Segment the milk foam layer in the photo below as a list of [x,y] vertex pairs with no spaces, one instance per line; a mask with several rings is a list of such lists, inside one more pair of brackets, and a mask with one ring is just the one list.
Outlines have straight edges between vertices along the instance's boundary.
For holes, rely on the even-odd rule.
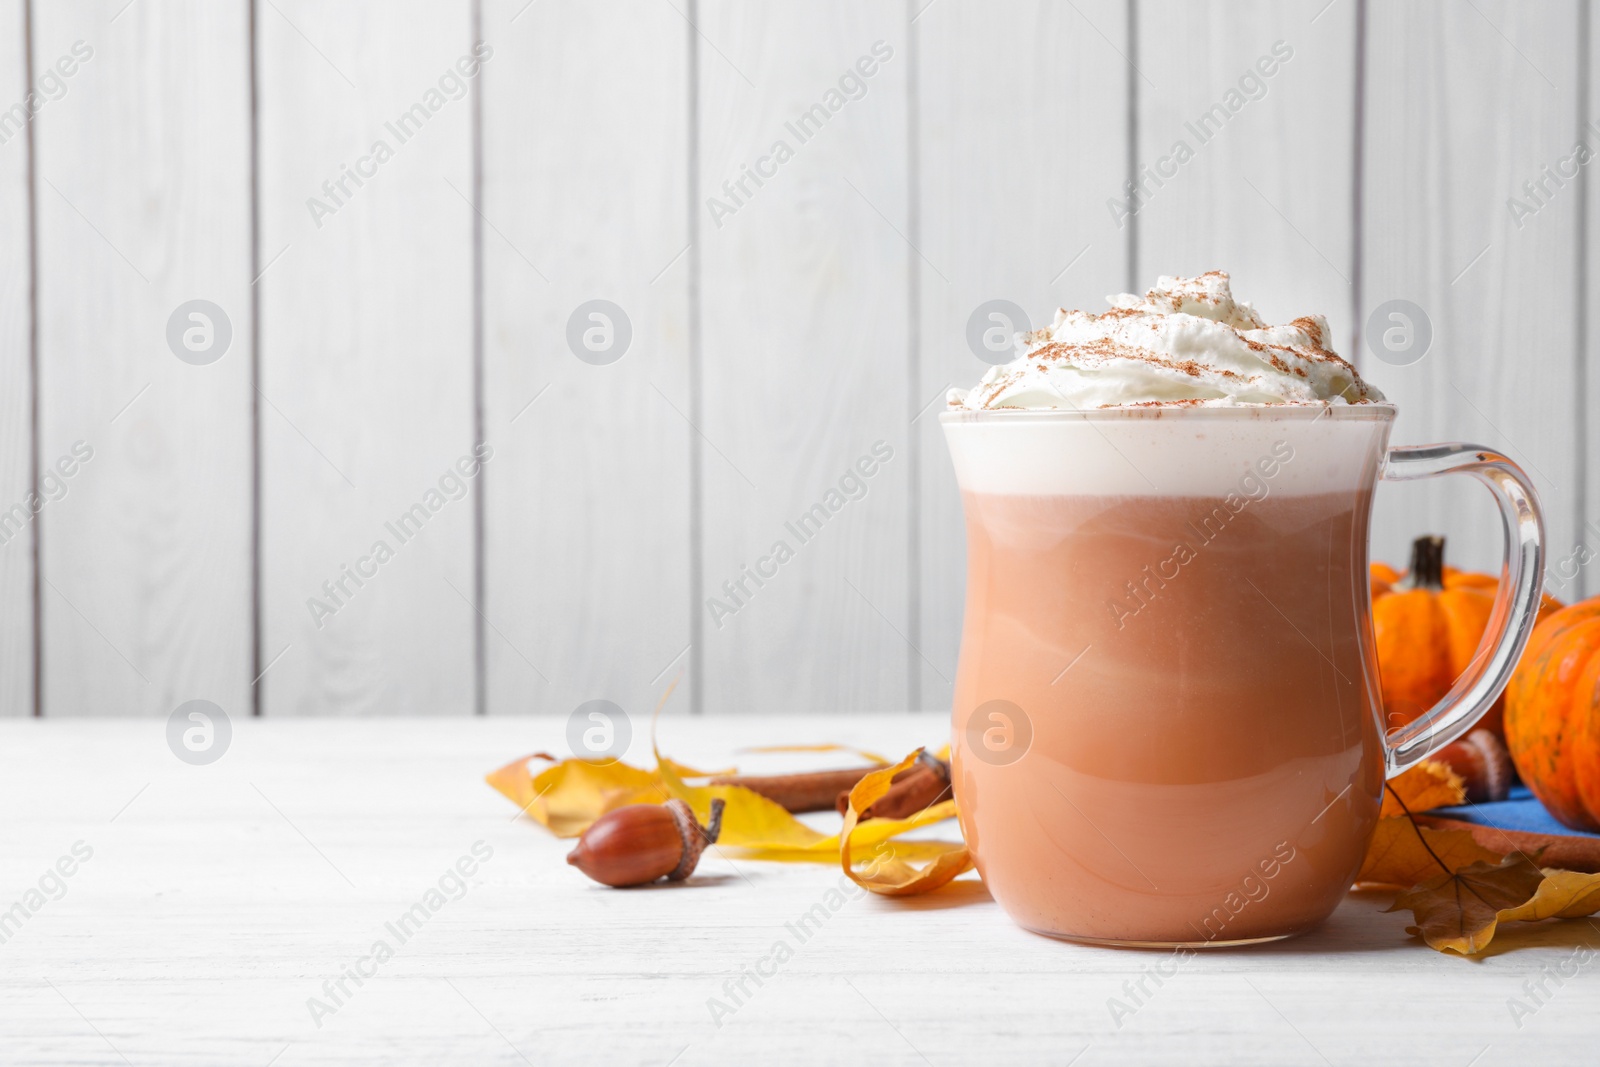
[[1395,411],[1389,404],[1351,406],[1149,407],[1078,413],[1035,411],[995,412],[952,410],[940,415],[959,485],[964,492],[1030,495],[1225,497],[1256,499],[1265,494],[1310,495],[1361,490],[1373,485]]
[[1248,303],[1234,301],[1227,273],[1212,271],[1195,278],[1162,277],[1142,298],[1129,294],[1108,298],[1113,308],[1099,315],[1059,309],[1050,327],[1017,336],[1017,359],[991,369],[973,390],[950,390],[950,408],[1087,410],[1137,405],[1224,406],[1302,404],[1349,405],[1383,401],[1383,395],[1363,381],[1352,366],[1327,347],[1330,334],[1326,320],[1320,314],[1298,318],[1286,325],[1268,326]]

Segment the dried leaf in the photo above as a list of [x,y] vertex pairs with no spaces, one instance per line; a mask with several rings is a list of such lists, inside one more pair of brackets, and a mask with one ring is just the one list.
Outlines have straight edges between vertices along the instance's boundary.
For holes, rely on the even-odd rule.
[[[917,822],[922,816],[907,820],[871,820],[857,839],[859,812],[864,811],[888,792],[895,775],[911,767],[924,750],[919,748],[895,765],[868,774],[851,791],[843,826],[840,833],[839,860],[845,874],[862,887],[880,895],[903,896],[925,893],[942,887],[974,865],[965,845],[941,845],[924,868],[919,869],[912,865],[916,858],[907,846],[915,843],[893,842],[875,833],[879,822]],[[864,870],[857,870],[854,861],[854,845],[872,840],[876,835],[878,839]],[[925,816],[944,808],[954,814],[954,803],[953,799],[932,806],[921,814]]]
[[1431,948],[1468,955],[1482,951],[1492,940],[1503,922],[1583,917],[1600,911],[1600,875],[1557,870],[1540,870],[1527,855],[1517,852],[1494,864],[1479,861],[1448,874],[1441,875],[1398,897],[1390,910],[1411,909],[1418,924],[1407,931],[1422,937]]
[[1407,815],[1380,819],[1368,848],[1367,854],[1356,881],[1409,888],[1477,862],[1498,863],[1503,855],[1481,847],[1467,831],[1437,830],[1417,826]]
[[1422,936],[1432,948],[1470,954],[1483,950],[1492,939],[1502,922],[1584,917],[1600,911],[1600,875],[1557,870],[1541,870],[1525,855],[1517,852],[1495,865],[1477,863],[1400,895],[1391,911],[1409,907],[1421,926],[1407,929]]
[[826,836],[801,822],[779,804],[742,786],[732,785],[689,785],[674,763],[663,758],[657,749],[658,770],[669,797],[681,799],[690,805],[703,823],[708,819],[712,799],[721,798],[725,804],[719,845],[724,847],[767,848],[805,851]]
[[[621,762],[604,763],[574,759],[561,760],[535,774],[528,767],[529,760],[554,758],[540,754],[519,759],[485,776],[489,784],[560,838],[576,837],[604,813],[633,803],[660,803],[676,797],[687,801],[704,823],[709,817],[711,799],[722,798],[725,804],[719,847],[739,850],[751,858],[833,863],[839,851],[839,835],[814,830],[769,799],[737,785],[694,785],[685,779],[712,777],[708,772],[693,770],[664,757],[652,772]],[[856,843],[876,846],[913,829],[954,817],[954,801],[946,801],[906,819],[870,820],[856,832]],[[906,859],[930,859],[958,846],[920,841],[895,843],[892,853]]]
[[[708,816],[712,798],[723,798],[725,805],[719,847],[737,848],[745,857],[791,862],[832,862],[840,850],[840,834],[826,835],[801,822],[775,802],[739,785],[692,785],[682,780],[669,760],[661,759],[661,771],[668,793],[688,803],[702,821]],[[883,847],[886,856],[903,860],[931,859],[963,846],[939,842],[886,842],[914,829],[954,817],[954,801],[945,801],[905,819],[871,820],[857,835],[856,842]]]
[[1499,921],[1535,921],[1552,918],[1576,918],[1594,914],[1600,910],[1600,874],[1588,874],[1562,870],[1545,869],[1544,878],[1533,897],[1520,906],[1500,913]]
[[517,760],[487,775],[487,781],[531,817],[548,827],[559,838],[575,837],[606,812],[634,803],[668,800],[658,776],[620,762],[604,763],[572,759],[558,761],[534,776],[528,769],[530,759],[554,760],[550,755],[540,753]]
[[[544,752],[523,757],[485,776],[490,785],[559,837],[576,837],[604,813],[634,803],[660,803],[677,797],[689,804],[702,823],[707,823],[713,798],[725,802],[718,848],[744,857],[789,862],[835,862],[841,851],[841,835],[823,833],[803,823],[775,802],[739,785],[693,785],[688,779],[704,779],[732,772],[732,768],[714,772],[695,770],[660,754],[652,733],[652,747],[658,764],[652,772],[618,761],[558,760]],[[873,819],[855,833],[855,844],[872,846],[879,861],[896,869],[912,862],[936,861],[953,852],[966,853],[961,844],[931,841],[893,841],[899,834],[954,817],[955,801],[945,801],[905,819]],[[860,751],[840,745],[792,746],[791,751]],[[553,765],[533,774],[528,765],[531,760],[551,761]],[[674,687],[670,686],[656,708],[657,714]]]
[[1397,897],[1389,911],[1411,909],[1418,924],[1407,931],[1422,936],[1429,946],[1439,951],[1453,951],[1467,956],[1480,951],[1493,939],[1499,922],[1530,902],[1544,879],[1542,871],[1522,853],[1515,853],[1495,863],[1479,861],[1437,877]]
[[554,761],[555,757],[547,753],[541,752],[523,756],[488,774],[485,781],[523,810],[529,810],[536,798],[536,791],[532,784],[532,776],[527,769],[528,762],[537,759]]
[[1443,762],[1424,760],[1387,783],[1383,796],[1382,816],[1398,816],[1407,811],[1420,812],[1440,807],[1457,806],[1466,803],[1465,782],[1455,770]]
[[[1491,942],[1502,922],[1577,917],[1600,911],[1600,875],[1541,869],[1521,851],[1502,858],[1477,845],[1468,831],[1442,831],[1416,826],[1410,810],[1433,799],[1436,788],[1419,778],[1398,788],[1405,775],[1385,789],[1386,810],[1391,799],[1403,815],[1382,819],[1360,875],[1363,880],[1403,883],[1406,876],[1415,873],[1423,863],[1422,852],[1438,873],[1398,896],[1389,910],[1410,909],[1419,925],[1407,928],[1434,949],[1469,955],[1482,951]],[[1471,851],[1462,837],[1487,855],[1469,861]]]

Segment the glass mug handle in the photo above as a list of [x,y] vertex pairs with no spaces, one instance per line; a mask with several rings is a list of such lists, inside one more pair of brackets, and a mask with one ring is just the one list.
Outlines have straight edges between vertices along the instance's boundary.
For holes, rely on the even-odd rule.
[[1482,643],[1463,675],[1436,705],[1415,721],[1387,732],[1383,740],[1388,778],[1396,775],[1465,734],[1495,700],[1509,680],[1536,621],[1542,593],[1543,522],[1536,494],[1526,474],[1512,460],[1490,449],[1471,444],[1449,443],[1432,445],[1395,447],[1388,450],[1380,478],[1390,481],[1407,481],[1454,473],[1470,474],[1490,487],[1500,507],[1504,531],[1502,574],[1510,579],[1499,585]]

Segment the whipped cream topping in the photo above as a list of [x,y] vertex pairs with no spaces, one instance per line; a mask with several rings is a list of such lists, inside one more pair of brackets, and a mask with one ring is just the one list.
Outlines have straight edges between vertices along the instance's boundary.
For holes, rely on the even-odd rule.
[[1248,303],[1234,301],[1226,272],[1211,271],[1194,278],[1162,277],[1142,298],[1129,294],[1110,297],[1111,309],[1099,315],[1059,309],[1051,326],[1017,336],[1017,359],[991,369],[972,390],[950,390],[948,407],[962,409],[1089,409],[1142,405],[1228,406],[1272,404],[1357,404],[1383,401],[1383,394],[1363,381],[1352,366],[1326,346],[1331,332],[1323,315],[1304,316],[1284,325],[1268,326]]

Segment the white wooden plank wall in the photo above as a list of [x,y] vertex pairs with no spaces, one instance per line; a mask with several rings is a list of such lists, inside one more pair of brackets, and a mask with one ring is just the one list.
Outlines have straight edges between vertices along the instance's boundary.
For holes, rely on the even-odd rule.
[[[166,715],[185,700],[205,698],[236,714],[248,714],[251,641],[250,547],[249,106],[241,60],[249,54],[244,0],[139,4],[125,9],[77,0],[33,5],[33,63],[36,79],[55,69],[67,87],[34,118],[37,154],[39,479],[60,478],[59,497],[40,512],[44,706],[53,715]],[[209,300],[231,321],[231,340],[219,359],[201,366],[180,360],[168,345],[169,320],[181,304]],[[224,335],[220,321],[212,323],[213,344]]]
[[[0,113],[0,506],[12,517],[0,516],[0,630],[0,715],[26,715],[34,709],[34,552],[36,528],[19,513],[10,512],[16,503],[26,505],[32,486],[32,402],[30,228],[28,165],[29,139],[25,121],[14,113]],[[24,0],[0,0],[0,109],[27,102],[28,80]]]
[[[472,93],[481,91],[480,72],[465,78],[455,64],[472,59],[471,7],[467,1],[329,5],[305,0],[273,0],[256,8],[260,76],[261,276],[262,654],[264,714],[471,714],[475,704],[474,501],[482,471],[465,479],[455,465],[474,470]],[[332,193],[322,187],[342,180],[347,168],[358,174]],[[307,207],[314,196],[333,214]]]
[[[1600,278],[1600,240],[1596,239],[1596,228],[1600,215],[1600,183],[1586,170],[1576,190],[1584,199],[1583,221],[1580,232],[1584,257],[1579,276],[1579,313],[1583,320],[1578,363],[1580,372],[1578,420],[1573,437],[1579,450],[1578,467],[1584,492],[1583,527],[1574,537],[1585,547],[1573,559],[1557,556],[1555,562],[1563,573],[1577,569],[1585,593],[1600,591],[1600,520],[1600,416],[1593,414],[1600,403],[1600,317],[1600,296],[1595,287]],[[1600,86],[1595,77],[1596,57],[1600,55],[1600,25],[1590,5],[1583,5],[1579,13],[1580,32],[1573,35],[1584,50],[1580,58],[1585,93],[1578,124],[1591,133],[1590,147],[1600,149],[1600,135],[1592,124],[1600,119]]]
[[[911,455],[907,410],[910,396],[907,105],[911,62],[906,6],[898,0],[785,1],[758,7],[733,0],[705,0],[699,5],[700,189],[727,208],[696,213],[701,269],[700,399],[703,590],[731,612],[701,609],[702,706],[709,711],[764,713],[805,709],[894,709],[908,703],[909,605],[906,562]],[[742,179],[746,168],[771,174],[760,184]],[[760,586],[743,575],[746,567],[767,573]]]
[[[483,7],[483,33],[496,52],[484,73],[485,432],[496,453],[486,472],[487,667],[489,713],[569,712],[588,699],[608,699],[641,718],[688,661],[690,592],[689,279],[687,180],[691,27],[673,7],[658,0],[527,6],[527,0],[496,0]],[[577,43],[604,39],[604,62],[575,62]],[[578,311],[598,299],[620,307],[627,326],[611,312]],[[568,323],[577,313],[583,360],[568,343]],[[689,679],[674,710],[687,708],[695,680]]]
[[[733,714],[944,706],[959,642],[965,545],[935,399],[986,370],[967,342],[968,321],[990,300],[1018,304],[1036,327],[1060,305],[1102,308],[1105,294],[1217,266],[1271,319],[1326,313],[1338,348],[1402,405],[1397,442],[1465,437],[1503,449],[1530,468],[1546,497],[1553,591],[1569,600],[1600,587],[1600,439],[1595,227],[1600,195],[1586,168],[1554,180],[1600,103],[1591,70],[1600,32],[1578,1],[1364,4],[1357,0],[1183,4],[1174,0],[773,2],[610,0],[567,6],[496,0],[328,5],[309,0],[39,3],[0,1],[0,110],[83,43],[93,53],[52,84],[29,128],[0,142],[0,509],[41,485],[61,496],[0,549],[0,715],[34,712],[34,611],[42,615],[42,713],[167,715],[183,699],[210,698],[234,715],[563,714],[594,697],[643,713],[664,681],[686,671],[681,709]],[[1399,563],[1415,533],[1444,531],[1460,564],[1492,565],[1499,530],[1481,488],[1445,484],[1381,490],[1373,553]],[[1365,343],[1367,315],[1393,298],[1424,308],[1434,337],[1427,355],[1408,366],[1377,358]],[[226,355],[205,366],[173,355],[167,320],[195,298],[221,306],[233,334]],[[619,359],[569,343],[569,325],[602,348],[624,325],[594,300],[620,307],[630,337]],[[59,483],[45,475],[80,439],[95,452]],[[1158,183],[1145,176],[1182,139],[1194,154]],[[1231,114],[1202,140],[1191,127],[1221,102]],[[1126,214],[1129,175],[1143,182],[1136,211]],[[32,537],[43,561],[36,604]]]

